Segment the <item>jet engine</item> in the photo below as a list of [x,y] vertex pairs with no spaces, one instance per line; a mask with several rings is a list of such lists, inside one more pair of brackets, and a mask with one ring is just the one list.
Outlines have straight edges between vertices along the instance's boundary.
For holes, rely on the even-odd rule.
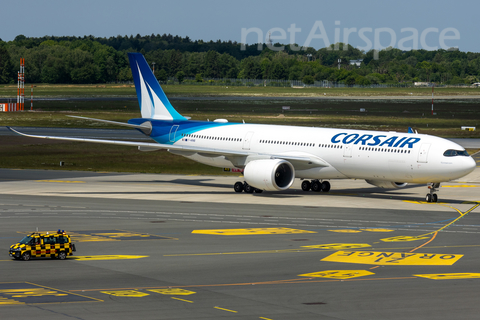
[[293,184],[295,177],[295,171],[293,165],[286,160],[276,159],[267,159],[265,160],[255,160],[248,163],[244,169],[244,177],[246,182],[250,185],[261,190],[272,191],[279,191],[288,189]]
[[406,187],[408,183],[397,182],[380,180],[365,180],[366,182],[370,184],[381,188],[390,189],[397,189],[401,188]]

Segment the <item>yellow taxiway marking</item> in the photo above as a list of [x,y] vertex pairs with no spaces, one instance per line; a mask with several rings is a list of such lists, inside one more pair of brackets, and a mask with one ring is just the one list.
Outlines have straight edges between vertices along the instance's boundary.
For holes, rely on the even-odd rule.
[[417,237],[413,236],[395,236],[397,237],[384,238],[379,240],[386,242],[404,242],[415,241],[419,240],[428,239],[428,237],[424,237],[420,236]]
[[119,290],[115,291],[99,291],[102,293],[114,296],[121,297],[144,297],[150,295],[147,293],[145,293],[134,290]]
[[[467,215],[478,207],[480,206],[480,201],[475,201],[471,202],[464,202],[470,204],[474,204],[474,206],[467,210],[468,211],[463,212],[456,208],[447,204],[443,203],[436,203],[436,204],[453,209],[459,213],[459,216],[445,225],[438,229],[434,231],[414,237],[403,236],[381,239],[383,241],[413,241],[428,238],[425,237],[433,234],[435,238],[435,236],[438,232],[443,230],[447,228]],[[405,202],[418,203],[422,202],[408,201],[403,201]],[[434,239],[432,238],[429,242]]]
[[89,261],[98,260],[116,260],[133,259],[137,259],[149,257],[150,256],[132,255],[96,255],[92,256],[72,256],[67,259],[81,260],[79,261],[91,260]]
[[361,230],[345,229],[340,229],[336,230],[327,230],[331,232],[344,233],[358,233],[362,232]]
[[192,303],[194,302],[192,301],[183,299],[174,297],[170,297],[173,299],[185,302]]
[[[336,250],[338,249],[315,248],[314,244],[311,248],[305,247],[307,248],[287,249],[271,250],[257,251],[235,252],[221,252],[199,253],[188,253],[174,254],[170,254],[162,255],[167,257],[186,256],[203,256],[226,255],[234,255],[257,254],[280,253],[299,253],[297,252],[307,253],[309,252],[314,253],[325,250]],[[457,248],[475,248],[480,247],[480,245],[469,245],[447,246],[442,246],[428,246],[429,249],[434,249]],[[396,247],[395,250],[411,250],[411,247]],[[377,250],[390,250],[393,248],[374,248]],[[1,261],[7,261],[12,262],[15,260],[0,260]]]
[[445,185],[441,186],[444,187],[449,188],[447,187],[455,188],[459,187],[460,188],[471,188],[480,187],[479,185]]
[[42,182],[59,183],[85,183],[85,181],[75,181],[59,180],[36,180],[36,182]]
[[[63,303],[75,302],[98,301],[102,302],[103,300],[93,298],[74,293],[63,291],[61,290],[39,285],[33,283],[25,282],[15,283],[17,282],[7,283],[0,283],[0,305],[15,304]],[[43,299],[37,299],[41,297]]]
[[286,228],[249,228],[247,229],[219,229],[193,230],[192,233],[195,234],[200,234],[223,235],[255,235],[264,234],[262,235],[269,234],[288,234],[311,233],[315,233],[317,232],[296,229]]
[[366,229],[359,229],[363,231],[374,232],[391,232],[395,231],[391,229],[375,228],[370,228]]
[[230,312],[234,313],[238,313],[238,311],[236,311],[232,310],[219,307],[217,307],[217,306],[213,308],[217,309]]
[[435,202],[437,203],[433,202],[420,201],[408,200],[403,200],[403,202],[417,204],[427,204],[431,205],[436,204],[446,204],[448,203],[440,202]]
[[365,276],[371,275],[375,274],[366,270],[327,270],[325,271],[317,272],[304,274],[300,274],[299,276],[310,277],[317,277],[335,279],[348,279]]
[[329,250],[334,250],[351,249],[362,248],[371,247],[371,245],[367,244],[359,244],[339,243],[333,243],[331,244],[314,245],[306,246],[302,246],[302,248],[320,249]]
[[419,236],[426,236],[443,230],[447,228],[455,223],[467,215],[478,207],[480,206],[480,203],[476,203],[474,206],[467,210],[468,211],[463,212],[456,208],[448,205],[440,204],[441,205],[452,209],[458,212],[459,214],[459,216],[458,217],[442,227],[435,231],[431,232],[421,235]]
[[420,277],[437,280],[458,279],[467,279],[480,278],[480,273],[445,273],[443,274],[415,274],[414,276]]
[[0,290],[0,293],[5,294],[7,294],[14,298],[36,297],[44,296],[48,295],[57,296],[66,296],[69,294],[59,292],[52,290],[44,288],[30,288],[26,289],[22,288],[23,289],[8,289]]
[[168,295],[189,295],[197,293],[195,292],[183,289],[177,288],[169,288],[167,289],[152,289],[147,291],[149,291],[161,294]]
[[321,260],[321,261],[325,261],[347,263],[367,264],[384,265],[452,265],[464,255],[454,254],[440,254],[418,253],[385,252],[355,251],[338,251]]
[[0,305],[4,304],[7,305],[24,304],[26,303],[24,302],[20,302],[15,300],[2,297],[0,297]]

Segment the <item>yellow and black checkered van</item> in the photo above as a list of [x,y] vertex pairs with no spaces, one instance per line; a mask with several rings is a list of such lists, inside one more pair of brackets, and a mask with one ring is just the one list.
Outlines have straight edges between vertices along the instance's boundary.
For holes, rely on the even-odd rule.
[[45,234],[36,232],[25,237],[17,243],[11,246],[8,254],[15,259],[29,260],[31,258],[35,258],[46,257],[64,259],[69,255],[72,255],[75,250],[75,245],[71,243],[71,239],[66,233],[59,230],[57,233],[46,233]]

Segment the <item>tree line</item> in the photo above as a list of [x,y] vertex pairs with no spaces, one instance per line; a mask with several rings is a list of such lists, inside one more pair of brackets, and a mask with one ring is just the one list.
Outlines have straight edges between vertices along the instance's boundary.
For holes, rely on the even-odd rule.
[[[207,42],[169,35],[153,35],[147,36],[121,36],[106,38],[100,38],[91,36],[77,37],[59,37],[49,36],[38,38],[31,38],[19,35],[13,41],[5,42],[0,40],[0,83],[16,83],[19,58],[25,58],[26,81],[30,83],[72,83],[76,84],[124,82],[133,80],[128,62],[127,52],[142,52],[151,66],[155,66],[155,75],[161,82],[173,76],[181,81],[186,77],[192,77],[199,81],[208,78],[225,78],[299,80],[307,84],[324,80],[342,83],[349,85],[391,84],[420,82],[434,82],[440,84],[472,84],[480,81],[480,53],[464,52],[457,50],[444,50],[430,51],[422,50],[402,51],[393,47],[378,52],[378,59],[374,59],[374,51],[363,52],[349,45],[338,43],[322,49],[306,48],[300,51],[292,50],[287,44],[283,51],[276,50],[281,44],[272,46],[262,45],[263,50],[258,50],[257,44],[245,46],[245,50],[241,50],[241,44],[230,41],[211,41]],[[362,60],[359,66],[349,63],[353,60]]]

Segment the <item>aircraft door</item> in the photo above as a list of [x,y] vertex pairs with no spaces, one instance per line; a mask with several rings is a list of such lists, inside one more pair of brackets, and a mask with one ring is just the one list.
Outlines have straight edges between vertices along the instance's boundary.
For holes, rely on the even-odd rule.
[[430,147],[430,145],[429,143],[425,143],[423,144],[422,144],[419,150],[417,161],[417,162],[422,163],[427,163],[428,152]]
[[250,144],[252,137],[254,133],[253,131],[248,131],[244,139],[243,147],[243,150],[250,150]]
[[171,142],[175,142],[175,139],[176,133],[178,129],[179,125],[173,125],[171,128],[169,135],[169,141]]
[[352,149],[353,147],[351,145],[347,144],[348,145],[344,145],[344,152],[343,157],[347,158],[351,158],[352,156]]

